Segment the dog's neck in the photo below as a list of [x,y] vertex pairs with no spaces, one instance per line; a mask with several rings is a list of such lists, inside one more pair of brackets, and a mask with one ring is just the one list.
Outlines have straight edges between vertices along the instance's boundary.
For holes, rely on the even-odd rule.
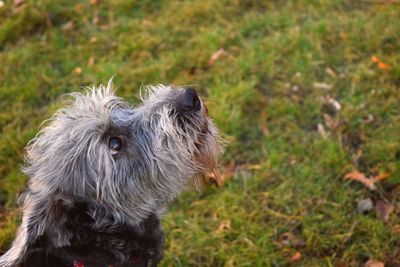
[[[30,228],[41,228],[40,234],[29,245],[21,266],[31,266],[37,257],[46,256],[50,261],[49,266],[73,266],[73,262],[82,262],[87,266],[101,266],[105,264],[111,264],[115,266],[124,261],[127,265],[123,266],[138,266],[131,262],[152,261],[150,266],[154,266],[162,259],[164,235],[157,215],[151,214],[144,220],[137,224],[130,224],[117,219],[115,215],[106,213],[107,209],[96,203],[73,199],[59,194],[49,199],[47,210],[39,210],[35,220],[28,222],[28,234]],[[41,221],[42,225],[38,226],[37,221]]]

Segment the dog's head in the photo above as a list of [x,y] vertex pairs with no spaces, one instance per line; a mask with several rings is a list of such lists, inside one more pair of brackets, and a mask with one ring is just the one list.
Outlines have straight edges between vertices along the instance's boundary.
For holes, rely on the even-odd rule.
[[73,94],[75,100],[72,104],[56,113],[49,123],[27,147],[27,163],[24,171],[30,177],[29,186],[31,192],[43,195],[59,192],[96,202],[123,216],[128,216],[133,220],[140,220],[152,212],[159,213],[163,206],[174,198],[189,185],[198,184],[204,174],[214,170],[217,158],[221,151],[221,147],[217,130],[208,115],[206,106],[193,89],[187,88],[176,88],[161,85],[149,87],[144,93],[142,104],[136,107],[131,106],[115,95],[110,84],[106,87],[102,86],[88,90],[87,94]]

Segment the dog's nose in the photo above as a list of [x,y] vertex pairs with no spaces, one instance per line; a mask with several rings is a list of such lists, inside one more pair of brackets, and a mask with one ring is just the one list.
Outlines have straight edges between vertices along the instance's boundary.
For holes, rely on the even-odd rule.
[[200,110],[201,106],[201,103],[199,98],[196,92],[193,88],[187,88],[186,90],[185,88],[181,96],[179,97],[176,108],[178,112],[185,112],[196,111]]

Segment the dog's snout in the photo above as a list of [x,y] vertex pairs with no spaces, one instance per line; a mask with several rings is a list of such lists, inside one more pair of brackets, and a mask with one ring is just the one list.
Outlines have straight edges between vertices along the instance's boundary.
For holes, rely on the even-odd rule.
[[201,103],[199,98],[196,92],[193,88],[188,88],[184,90],[182,94],[179,98],[176,104],[176,108],[178,112],[185,112],[196,111],[200,110],[201,106]]

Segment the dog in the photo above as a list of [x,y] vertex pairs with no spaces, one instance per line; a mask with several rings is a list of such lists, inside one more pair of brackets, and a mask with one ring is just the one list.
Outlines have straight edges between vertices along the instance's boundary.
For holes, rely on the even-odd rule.
[[185,189],[203,184],[206,173],[214,172],[222,148],[218,130],[209,116],[206,106],[193,88],[188,88],[160,85],[147,87],[141,97],[142,103],[134,107],[115,95],[111,81],[105,86],[87,88],[86,93],[73,93],[71,103],[56,113],[47,124],[27,146],[24,172],[29,178],[27,190],[21,195],[22,221],[11,247],[0,259],[0,267],[16,266],[21,267],[49,266],[53,267],[128,266],[155,266],[161,261],[163,253],[164,235],[160,222],[161,216],[165,213],[167,205]]

